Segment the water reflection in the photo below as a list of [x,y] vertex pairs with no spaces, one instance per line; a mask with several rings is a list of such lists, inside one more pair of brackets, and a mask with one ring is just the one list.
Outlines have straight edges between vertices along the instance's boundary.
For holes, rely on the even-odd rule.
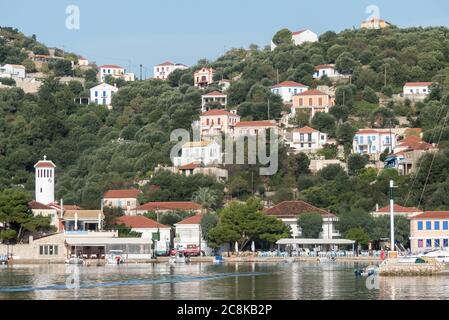
[[[17,265],[0,269],[0,299],[164,299],[275,299],[295,300],[306,299],[449,299],[449,277],[445,276],[426,277],[388,278],[380,277],[378,290],[368,290],[364,278],[356,278],[353,271],[357,266],[351,263],[243,263],[218,265],[208,264],[194,264],[180,265],[164,264],[87,267],[78,267],[80,288],[67,289],[65,285],[70,273],[65,265]],[[13,288],[20,289],[14,293]]]

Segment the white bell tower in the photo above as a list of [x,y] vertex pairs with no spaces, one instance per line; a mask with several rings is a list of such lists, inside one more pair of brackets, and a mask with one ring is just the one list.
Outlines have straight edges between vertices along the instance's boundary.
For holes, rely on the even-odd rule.
[[53,203],[55,198],[54,194],[55,172],[56,165],[51,161],[47,160],[47,156],[44,156],[44,160],[41,160],[35,164],[35,200],[40,203],[47,205]]

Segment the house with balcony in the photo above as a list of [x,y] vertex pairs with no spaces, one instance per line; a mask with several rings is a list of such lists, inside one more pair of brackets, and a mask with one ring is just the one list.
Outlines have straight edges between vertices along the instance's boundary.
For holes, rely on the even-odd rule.
[[444,249],[449,249],[449,212],[445,211],[427,211],[423,213],[412,217],[410,221],[410,244],[412,253],[416,254],[431,250]]
[[0,66],[0,77],[14,78],[18,78],[23,79],[26,77],[26,69],[24,66],[15,64],[6,64],[2,66]]
[[140,196],[141,191],[137,189],[126,189],[122,190],[109,190],[103,194],[103,206],[110,208],[120,208],[129,216],[131,209],[136,207],[139,205],[138,198],[139,194]]
[[103,230],[104,213],[100,210],[65,210],[63,217],[63,223],[65,231],[98,231]]
[[355,135],[353,143],[353,153],[364,154],[369,155],[371,159],[375,160],[379,160],[380,154],[387,150],[391,153],[394,153],[396,147],[397,135],[392,131],[388,129],[360,129]]
[[207,112],[205,111],[209,110],[209,106],[213,106],[226,107],[227,103],[227,95],[222,93],[218,91],[214,91],[209,93],[202,95],[202,112]]
[[307,126],[303,127],[294,129],[292,133],[292,140],[289,146],[294,149],[298,152],[310,153],[314,153],[321,149],[324,145],[328,143],[328,138],[326,133],[323,133],[317,130]]
[[122,79],[126,81],[134,81],[136,76],[132,73],[126,73],[126,71],[123,67],[116,65],[104,65],[99,67],[99,76],[100,82],[105,82],[107,77],[111,77],[117,79]]
[[210,68],[204,67],[194,72],[194,85],[195,87],[206,88],[215,81],[213,81],[214,72],[213,68]]
[[208,138],[216,137],[223,135],[221,134],[232,136],[234,132],[234,128],[236,124],[240,122],[240,116],[234,111],[230,112],[226,110],[213,109],[203,113],[200,117],[200,127],[201,137]]
[[271,92],[274,94],[280,95],[281,96],[284,103],[291,103],[294,95],[299,94],[308,90],[308,86],[305,85],[294,81],[285,81],[271,87]]
[[103,83],[90,89],[90,99],[91,103],[94,103],[98,105],[103,105],[109,108],[111,107],[113,95],[119,90],[117,87],[110,85],[106,83]]
[[301,238],[301,229],[298,225],[298,218],[301,214],[308,213],[317,213],[321,215],[323,220],[322,230],[319,236],[320,239],[330,239],[339,238],[340,234],[336,229],[336,223],[339,221],[337,216],[325,210],[316,207],[304,201],[284,201],[277,205],[270,208],[265,208],[264,213],[269,216],[273,216],[281,220],[291,228],[293,238]]
[[221,164],[222,162],[222,150],[221,145],[214,140],[210,141],[197,141],[189,142],[183,145],[181,151],[181,156],[177,157],[174,157],[173,162],[174,166],[183,166],[194,162],[198,162],[204,164],[205,166]]
[[320,112],[324,112],[328,113],[329,111],[335,104],[334,98],[330,95],[321,91],[317,90],[309,90],[293,96],[293,104],[291,108],[291,116],[292,118],[296,117],[297,111],[300,110],[305,110],[310,114],[310,118],[314,117],[316,113]]
[[404,98],[408,99],[414,102],[417,102],[422,101],[426,99],[430,93],[430,88],[432,84],[432,82],[409,82],[404,85],[403,90],[403,94]]
[[167,80],[170,74],[174,71],[179,69],[182,70],[188,69],[188,66],[185,65],[180,63],[173,63],[169,61],[154,66],[154,78],[160,80]]

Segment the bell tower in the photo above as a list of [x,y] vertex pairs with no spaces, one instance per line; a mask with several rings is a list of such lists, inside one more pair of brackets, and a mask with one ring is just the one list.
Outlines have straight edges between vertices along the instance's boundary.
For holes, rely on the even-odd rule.
[[37,162],[34,167],[35,169],[35,200],[40,203],[47,205],[53,203],[55,198],[54,194],[55,172],[56,165],[52,161],[48,160],[46,156],[44,156],[44,159]]

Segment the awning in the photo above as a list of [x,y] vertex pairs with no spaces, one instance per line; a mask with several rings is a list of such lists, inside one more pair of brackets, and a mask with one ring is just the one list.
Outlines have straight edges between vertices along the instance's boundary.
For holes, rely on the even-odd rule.
[[93,238],[66,238],[67,245],[76,246],[89,246],[96,247],[94,246],[117,245],[122,245],[131,244],[138,245],[143,244],[147,245],[152,243],[151,239],[145,238],[97,238],[91,237]]
[[291,245],[295,244],[300,245],[350,245],[355,244],[355,241],[346,239],[281,239],[276,242],[276,244],[281,245]]

